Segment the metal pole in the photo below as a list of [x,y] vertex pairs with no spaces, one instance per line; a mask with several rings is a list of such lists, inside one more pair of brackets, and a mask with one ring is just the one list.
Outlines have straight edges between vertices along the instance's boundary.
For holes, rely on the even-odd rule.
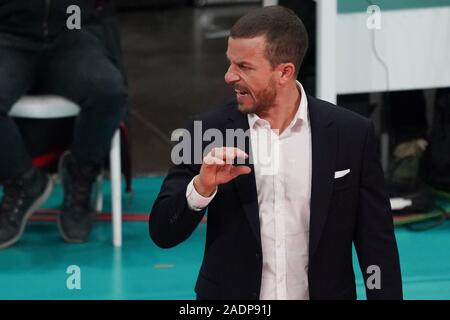
[[316,14],[317,18],[317,54],[316,58],[317,64],[317,76],[316,80],[317,94],[318,98],[335,104],[337,95],[336,88],[336,31],[337,9],[337,0],[317,0],[317,10]]

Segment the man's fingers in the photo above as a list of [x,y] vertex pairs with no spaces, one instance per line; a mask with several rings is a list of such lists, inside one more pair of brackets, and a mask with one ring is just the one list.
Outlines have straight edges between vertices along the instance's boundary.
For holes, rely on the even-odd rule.
[[248,158],[248,154],[243,151],[243,150],[236,148],[228,148],[226,149],[230,149],[232,150],[228,150],[235,154],[236,157],[239,158],[244,159]]
[[204,159],[203,163],[204,162],[207,165],[225,165],[225,162],[223,160],[211,155],[212,154],[208,154]]
[[245,159],[249,156],[243,151],[237,148],[231,147],[223,147],[221,148],[215,148],[211,150],[210,154],[215,157],[223,160],[227,163],[232,163],[235,158]]

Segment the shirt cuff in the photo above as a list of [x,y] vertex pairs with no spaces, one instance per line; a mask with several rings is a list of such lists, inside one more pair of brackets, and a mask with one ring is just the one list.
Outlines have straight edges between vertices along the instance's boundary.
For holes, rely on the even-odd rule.
[[186,197],[188,205],[190,209],[196,211],[200,211],[207,207],[217,193],[217,186],[213,194],[209,197],[205,197],[199,194],[195,188],[194,185],[194,177],[188,185],[186,191]]

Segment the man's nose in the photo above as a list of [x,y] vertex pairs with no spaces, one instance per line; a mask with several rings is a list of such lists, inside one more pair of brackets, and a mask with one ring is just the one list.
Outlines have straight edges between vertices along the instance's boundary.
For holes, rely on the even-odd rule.
[[226,83],[228,84],[232,84],[240,80],[239,75],[232,70],[232,66],[230,66],[225,74],[224,78]]

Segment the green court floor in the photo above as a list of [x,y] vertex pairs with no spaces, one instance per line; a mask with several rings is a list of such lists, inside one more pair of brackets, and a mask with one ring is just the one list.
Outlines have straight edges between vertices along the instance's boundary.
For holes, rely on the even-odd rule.
[[[161,249],[155,246],[149,238],[145,221],[123,222],[123,248],[115,249],[111,244],[111,223],[107,221],[96,222],[89,243],[77,245],[63,243],[54,221],[31,221],[23,237],[15,247],[0,251],[0,299],[193,299],[195,296],[193,291],[202,256],[206,229],[206,224],[202,223],[189,240],[173,249]],[[450,222],[425,232],[413,232],[403,228],[396,228],[396,234],[399,247],[404,286],[405,299],[450,299]],[[139,178],[134,181],[135,194],[131,204],[124,203],[126,211],[147,215],[161,183],[161,178]],[[67,281],[72,275],[67,273],[68,267],[74,265],[79,266],[81,289],[68,289]],[[60,190],[55,190],[54,194],[45,207],[50,208],[57,207],[60,200]],[[365,299],[364,289],[359,270],[357,274],[358,298]],[[105,198],[109,199],[108,186],[105,185]]]

